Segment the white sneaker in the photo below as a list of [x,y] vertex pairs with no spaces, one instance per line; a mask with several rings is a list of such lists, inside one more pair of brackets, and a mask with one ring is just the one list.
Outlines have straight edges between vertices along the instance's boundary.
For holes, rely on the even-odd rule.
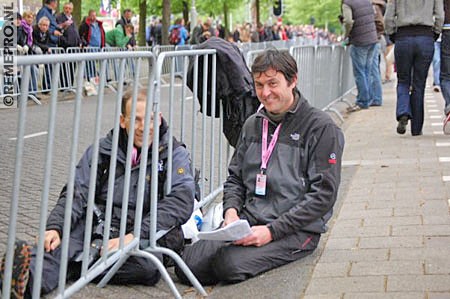
[[450,112],[446,117],[443,124],[443,131],[445,135],[450,135]]

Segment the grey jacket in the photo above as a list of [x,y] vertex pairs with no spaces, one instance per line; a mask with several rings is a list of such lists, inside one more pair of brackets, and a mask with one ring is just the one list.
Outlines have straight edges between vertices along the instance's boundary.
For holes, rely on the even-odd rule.
[[[317,233],[322,233],[326,231],[326,222],[330,219],[340,183],[341,161],[344,144],[344,135],[327,114],[311,106],[298,92],[298,103],[292,111],[287,112],[282,124],[278,140],[267,166],[267,187],[265,196],[255,195],[256,174],[260,172],[261,159],[262,119],[267,117],[264,108],[252,116],[246,121],[242,130],[241,136],[229,167],[229,176],[224,186],[224,200],[223,204],[224,212],[230,208],[235,208],[238,212],[240,217],[248,220],[251,225],[270,225],[273,239],[277,240],[300,230]],[[269,133],[273,133],[277,124],[269,120]]]
[[427,26],[432,27],[432,31],[437,34],[441,33],[442,27],[444,20],[443,0],[392,0],[388,2],[384,19],[385,21],[385,30],[388,35],[394,34],[399,27],[414,26]]

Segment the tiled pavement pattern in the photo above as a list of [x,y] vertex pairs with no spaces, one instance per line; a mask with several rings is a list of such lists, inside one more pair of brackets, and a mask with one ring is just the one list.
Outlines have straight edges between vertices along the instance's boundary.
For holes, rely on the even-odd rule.
[[441,94],[433,92],[429,86],[425,94],[425,122],[422,136],[412,137],[408,125],[406,135],[396,134],[395,107],[395,84],[384,85],[384,107],[375,107],[352,114],[345,124],[346,146],[343,161],[343,177],[351,167],[355,170],[340,210],[331,229],[324,249],[315,267],[304,298],[421,298],[425,299],[450,298],[450,222],[449,211],[450,183],[447,178],[450,174],[450,137],[442,134],[443,102]]

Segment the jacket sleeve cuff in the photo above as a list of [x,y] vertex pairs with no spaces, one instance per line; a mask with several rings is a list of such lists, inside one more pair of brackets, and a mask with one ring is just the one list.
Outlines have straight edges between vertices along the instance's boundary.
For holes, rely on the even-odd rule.
[[269,230],[271,234],[272,240],[275,240],[273,241],[277,240],[276,236],[275,231],[271,223],[267,223],[269,224],[266,224],[266,226]]

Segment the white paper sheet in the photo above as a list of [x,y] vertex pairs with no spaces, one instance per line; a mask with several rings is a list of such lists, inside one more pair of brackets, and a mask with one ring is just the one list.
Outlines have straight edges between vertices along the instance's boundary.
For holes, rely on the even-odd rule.
[[197,236],[199,239],[208,240],[234,241],[244,238],[252,233],[250,226],[247,220],[239,220],[230,224],[225,227],[213,231],[203,232],[199,232]]

